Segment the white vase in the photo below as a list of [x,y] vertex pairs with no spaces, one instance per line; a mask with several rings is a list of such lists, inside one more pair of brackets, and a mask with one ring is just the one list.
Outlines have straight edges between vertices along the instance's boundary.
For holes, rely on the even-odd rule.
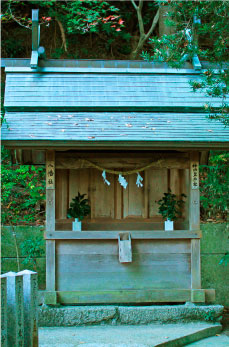
[[75,231],[81,231],[82,229],[82,222],[79,221],[78,218],[77,219],[76,217],[74,222],[72,222],[72,230]]
[[168,218],[164,223],[165,232],[166,231],[173,231],[174,229],[174,222],[169,220]]

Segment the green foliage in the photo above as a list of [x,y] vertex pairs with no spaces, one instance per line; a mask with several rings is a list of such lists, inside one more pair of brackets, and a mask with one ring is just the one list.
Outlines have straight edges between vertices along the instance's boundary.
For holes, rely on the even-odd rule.
[[2,49],[6,56],[10,58],[12,58],[16,56],[20,56],[23,52],[24,51],[22,43],[22,39],[19,39],[15,40],[15,37],[9,37],[9,38],[3,41],[2,44]]
[[210,311],[206,313],[204,317],[206,321],[212,322],[216,322],[217,320],[217,316],[216,318],[215,313],[214,311]]
[[70,204],[70,208],[68,209],[67,216],[69,218],[77,218],[81,221],[88,215],[90,214],[91,209],[88,203],[89,201],[88,199],[84,199],[84,198],[86,194],[82,194],[82,196],[78,191],[78,196],[76,196]]
[[22,256],[24,256],[25,257],[22,263],[26,265],[33,265],[36,270],[37,264],[37,259],[45,254],[44,250],[44,246],[45,242],[43,238],[44,237],[39,236],[39,237],[34,236],[31,238],[23,241],[20,245]]
[[120,17],[118,13],[119,9],[113,6],[108,3],[109,2],[92,0],[88,1],[87,0],[82,2],[80,1],[62,2],[61,7],[65,14],[65,22],[68,33],[74,33],[78,32],[84,34],[88,32],[92,32],[105,31],[109,33],[115,30],[120,29],[119,21]]
[[179,201],[174,193],[173,195],[171,191],[169,188],[168,193],[164,193],[164,196],[158,201],[157,202],[159,206],[159,213],[162,215],[163,219],[167,219],[171,221],[175,221],[176,219],[182,215],[182,209],[184,204],[184,200],[182,198],[185,198],[186,196],[185,194],[181,194],[181,200],[180,198]]
[[52,52],[51,57],[53,59],[60,59],[64,53],[64,48],[60,47],[59,49],[59,47],[57,48]]
[[229,79],[228,72],[224,70],[219,70],[216,75],[212,69],[208,69],[203,73],[201,74],[202,80],[201,82],[196,82],[190,81],[190,84],[193,91],[201,90],[205,92],[205,94],[209,97],[221,98],[221,106],[219,110],[215,110],[211,105],[210,102],[204,105],[204,110],[209,113],[208,118],[221,121],[225,126],[229,126],[229,116],[228,109],[229,111],[229,106],[226,102],[226,98],[228,94],[229,90]]
[[[14,225],[18,224],[42,223],[44,214],[45,184],[45,170],[44,166],[38,166],[38,167],[26,165],[12,165],[10,161],[10,156],[8,151],[2,148],[2,164],[1,168],[2,176],[2,223],[6,225],[10,224]],[[41,204],[42,208],[39,208]]]
[[201,218],[204,220],[212,219],[216,220],[218,219],[227,221],[228,208],[229,204],[228,186],[229,180],[229,152],[213,151],[210,156],[209,165],[200,165],[200,204]]
[[[49,24],[57,19],[62,23],[67,33],[72,34],[80,33],[81,34],[85,34],[89,32],[99,32],[103,31],[110,34],[111,33],[119,32],[124,26],[123,21],[119,13],[120,9],[108,2],[104,1],[91,0],[77,1],[60,1],[55,0],[51,1],[28,1],[27,6],[31,8],[44,8],[45,12],[45,16],[42,17],[40,24],[44,24],[49,26]],[[8,22],[14,20],[20,25],[30,29],[31,24],[31,20],[26,9],[26,15],[21,14],[24,12],[21,6],[24,5],[19,1],[6,1],[3,8],[2,22]],[[26,8],[26,2],[23,7]]]
[[[219,62],[226,61],[228,57],[226,42],[228,34],[228,20],[227,16],[229,5],[227,1],[183,1],[162,1],[164,2],[159,2],[160,6],[169,5],[170,9],[167,14],[166,21],[167,25],[175,28],[175,32],[170,35],[165,35],[159,40],[155,38],[151,39],[153,43],[158,44],[155,58],[160,56],[167,61],[180,61],[185,54],[191,54],[192,57],[196,52],[202,58],[214,63]],[[196,24],[195,26],[196,36],[199,36],[199,46],[197,46],[195,39],[189,39],[187,33],[191,34],[193,32],[194,18],[201,18],[201,24]],[[178,54],[178,59],[174,59],[175,54]],[[209,46],[204,42],[207,38]]]
[[[7,57],[14,52],[10,41],[10,48],[6,42],[9,37],[17,37],[17,42],[21,41],[21,46],[17,44],[17,52],[15,52],[14,57],[22,57],[29,56],[31,49],[30,28],[31,30],[31,10],[34,8],[39,8],[39,22],[42,26],[41,33],[41,45],[45,46],[47,58],[58,56],[61,48],[64,48],[61,58],[95,59],[128,59],[131,52],[135,49],[137,42],[136,38],[139,28],[136,10],[130,1],[99,1],[95,0],[73,1],[56,0],[50,1],[23,1],[7,0],[2,3],[2,36],[3,56]],[[142,11],[145,28],[149,29],[157,7],[159,7],[155,1],[144,2]]]
[[[228,94],[228,64],[227,62],[229,57],[226,43],[228,39],[228,18],[229,2],[225,1],[158,1],[159,6],[169,5],[169,10],[165,22],[172,30],[171,35],[164,35],[160,38],[154,37],[149,40],[152,48],[150,52],[142,52],[143,59],[150,61],[165,61],[172,67],[181,68],[187,59],[191,60],[197,53],[199,59],[213,63],[214,69],[218,70],[217,74],[213,73],[213,69],[207,69],[202,75],[202,82],[191,82],[191,88],[195,91],[199,89],[203,90],[209,98],[209,103],[203,106],[209,117],[219,121],[226,125],[229,125],[229,106],[226,102],[226,97]],[[221,105],[218,111],[211,104],[211,97],[218,97],[221,101]],[[201,23],[196,23],[198,18],[201,18]]]

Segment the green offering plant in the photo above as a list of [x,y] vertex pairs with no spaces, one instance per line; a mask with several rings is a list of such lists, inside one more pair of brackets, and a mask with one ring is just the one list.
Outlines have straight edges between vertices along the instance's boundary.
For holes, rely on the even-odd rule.
[[68,209],[67,216],[69,218],[78,218],[79,221],[82,221],[84,218],[85,217],[90,214],[91,210],[91,209],[88,203],[89,201],[90,200],[83,198],[87,195],[85,194],[80,194],[78,191],[78,195],[74,198],[70,204],[70,208]]
[[184,202],[183,198],[187,198],[185,194],[181,194],[181,199],[178,200],[177,196],[171,192],[171,189],[168,189],[168,193],[164,193],[164,196],[158,201],[157,202],[159,205],[159,212],[162,216],[164,220],[176,221],[175,220],[182,215],[182,209],[185,202]]

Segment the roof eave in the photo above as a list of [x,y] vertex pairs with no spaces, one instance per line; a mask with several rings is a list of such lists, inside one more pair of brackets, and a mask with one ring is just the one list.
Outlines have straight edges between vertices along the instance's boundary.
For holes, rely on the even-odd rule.
[[192,141],[118,141],[104,141],[90,140],[84,141],[58,140],[4,140],[3,138],[2,143],[6,148],[13,149],[19,148],[23,149],[33,149],[31,148],[40,149],[44,149],[48,148],[59,149],[62,147],[64,149],[109,149],[143,149],[167,149],[165,150],[174,149],[190,150],[195,149],[202,150],[206,150],[216,149],[225,150],[229,149],[229,142]]

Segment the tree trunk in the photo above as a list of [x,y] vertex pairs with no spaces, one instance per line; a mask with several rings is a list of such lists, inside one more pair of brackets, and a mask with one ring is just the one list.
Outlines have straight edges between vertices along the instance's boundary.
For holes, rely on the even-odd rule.
[[139,54],[139,53],[143,47],[144,43],[148,40],[150,36],[153,32],[158,22],[159,18],[159,9],[158,9],[156,14],[153,19],[151,26],[147,33],[145,33],[144,28],[144,24],[142,16],[142,12],[143,0],[142,0],[139,2],[139,6],[137,6],[134,0],[131,0],[133,5],[136,10],[138,19],[139,30],[140,34],[138,42],[136,48],[134,48],[130,55],[130,59],[136,59]]

